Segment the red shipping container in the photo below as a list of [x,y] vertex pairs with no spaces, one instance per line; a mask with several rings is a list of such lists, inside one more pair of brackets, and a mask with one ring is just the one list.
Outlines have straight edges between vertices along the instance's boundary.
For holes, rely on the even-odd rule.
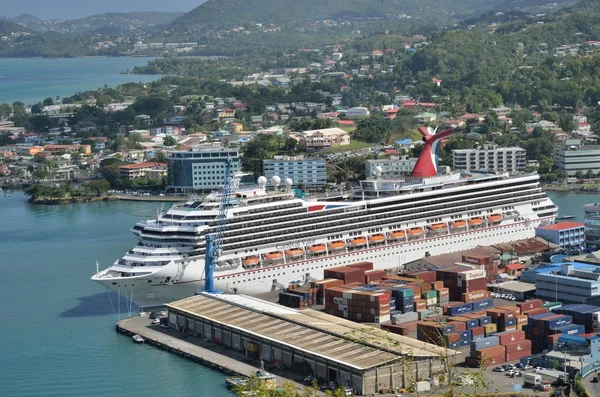
[[458,333],[450,333],[452,334],[444,335],[444,336],[447,342],[450,344],[454,343],[459,342],[460,338],[460,334]]
[[505,360],[507,362],[519,360],[523,358],[531,356],[532,352],[531,350],[522,350],[524,351],[520,351],[511,353],[506,353]]
[[475,290],[477,291],[472,291],[461,294],[461,300],[466,303],[467,303],[487,298],[491,296],[490,292],[486,290]]
[[431,289],[437,290],[441,288],[444,288],[444,284],[443,281],[435,281],[430,283]]
[[414,302],[415,306],[415,311],[421,311],[426,310],[426,301],[422,300],[418,301],[416,301]]
[[382,280],[383,277],[385,277],[386,273],[384,270],[367,270],[369,271],[365,271],[365,284],[369,284],[373,282]]
[[456,331],[465,331],[466,329],[466,323],[461,321],[449,321],[448,324],[454,325]]
[[523,302],[521,302],[517,303],[517,307],[521,308],[521,313],[531,310],[541,308],[542,306],[542,301],[539,299],[532,299],[534,300],[530,300]]
[[365,262],[359,262],[347,265],[347,267],[356,268],[361,269],[366,271],[373,270],[373,263],[364,261]]
[[499,306],[496,308],[502,309],[506,311],[508,311],[516,315],[517,315],[521,314],[521,309],[515,306]]
[[546,341],[547,345],[551,346],[557,343],[559,338],[563,335],[559,334],[554,334],[552,335],[548,335]]
[[485,329],[482,327],[474,327],[476,328],[471,328],[472,336],[484,336],[485,334]]
[[523,314],[525,314],[531,317],[547,313],[549,312],[548,308],[537,308],[539,309],[535,309],[523,312]]
[[517,321],[517,325],[524,325],[528,324],[528,316],[526,315],[518,315],[517,317],[516,315]]
[[436,272],[434,271],[417,271],[411,274],[411,275],[418,278],[423,280],[424,282],[428,282],[428,283],[436,281]]
[[496,345],[498,346],[495,346],[478,350],[475,351],[475,357],[479,358],[486,357],[486,358],[491,357],[505,356],[505,346],[501,345]]
[[523,340],[507,344],[506,343],[505,348],[506,353],[512,353],[525,350],[530,351],[531,351],[532,346],[532,342],[529,340],[525,339]]

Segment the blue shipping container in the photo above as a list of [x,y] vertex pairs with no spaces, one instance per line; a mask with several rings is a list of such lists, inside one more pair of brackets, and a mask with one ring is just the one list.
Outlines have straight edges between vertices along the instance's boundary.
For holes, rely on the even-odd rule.
[[455,326],[452,324],[443,324],[442,327],[443,334],[445,335],[456,332],[455,331]]
[[466,331],[461,331],[459,332],[460,338],[460,340],[466,340],[470,341],[471,339],[471,334],[472,334],[470,330],[464,330]]
[[449,307],[447,309],[447,314],[453,316],[458,316],[461,314],[468,313],[472,311],[473,311],[473,307],[471,303],[465,303],[465,304]]
[[482,349],[499,345],[499,337],[495,336],[489,336],[484,338],[483,338],[476,341],[472,341],[470,345],[471,347],[471,352]]
[[584,325],[572,324],[556,328],[553,328],[552,331],[557,334],[570,335],[576,335],[580,334],[585,333]]
[[481,339],[483,339],[486,337],[483,335],[474,335],[473,337],[472,335],[472,340],[475,341],[477,341]]
[[494,298],[484,298],[486,299],[479,300],[472,302],[473,307],[473,311],[482,311],[494,307]]
[[479,325],[481,326],[486,325],[491,323],[491,317],[489,316],[483,316],[478,319],[479,321]]
[[479,322],[478,319],[467,319],[469,320],[465,320],[466,325],[467,329],[475,328],[479,326]]
[[459,340],[459,346],[468,346],[470,344],[470,340],[469,339],[461,340],[463,339]]
[[456,349],[460,346],[459,343],[460,342],[457,342],[449,344],[448,348],[449,347],[451,349]]
[[559,318],[551,319],[545,322],[545,328],[556,328],[572,324],[572,317],[569,315],[564,315]]
[[528,319],[528,326],[534,325],[533,324],[533,320],[550,316],[556,314],[556,313],[555,313],[550,312],[546,313],[534,316],[529,316]]

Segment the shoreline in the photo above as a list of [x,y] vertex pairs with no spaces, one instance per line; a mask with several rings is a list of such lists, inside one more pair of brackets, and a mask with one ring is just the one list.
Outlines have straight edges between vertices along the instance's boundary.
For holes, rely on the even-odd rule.
[[95,202],[104,201],[115,201],[119,198],[111,194],[106,196],[102,196],[82,197],[82,196],[66,198],[48,197],[32,197],[28,200],[31,204],[40,205],[48,205],[71,204],[78,204]]

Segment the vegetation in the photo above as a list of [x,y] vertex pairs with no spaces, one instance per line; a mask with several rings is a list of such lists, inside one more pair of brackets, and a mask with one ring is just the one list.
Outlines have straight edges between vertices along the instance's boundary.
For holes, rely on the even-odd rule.
[[108,182],[101,180],[97,180],[81,186],[75,186],[71,181],[67,181],[57,186],[49,186],[37,184],[30,185],[24,192],[30,197],[30,202],[37,204],[51,204],[74,203],[78,203],[102,200],[115,200],[116,196],[105,195],[108,189]]

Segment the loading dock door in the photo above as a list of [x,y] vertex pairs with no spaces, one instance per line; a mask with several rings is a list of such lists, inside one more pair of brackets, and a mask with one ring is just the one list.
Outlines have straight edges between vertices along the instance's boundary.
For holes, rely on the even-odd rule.
[[241,350],[241,338],[239,334],[236,334],[232,333],[232,345],[231,345],[234,349]]
[[332,368],[328,368],[328,381],[338,382],[338,374],[336,369]]
[[223,330],[222,334],[223,336],[223,344],[227,346],[231,346],[232,341],[231,340],[231,332],[227,330]]
[[212,337],[211,326],[210,324],[204,324],[204,333],[203,337],[209,340],[210,341],[212,341]]

